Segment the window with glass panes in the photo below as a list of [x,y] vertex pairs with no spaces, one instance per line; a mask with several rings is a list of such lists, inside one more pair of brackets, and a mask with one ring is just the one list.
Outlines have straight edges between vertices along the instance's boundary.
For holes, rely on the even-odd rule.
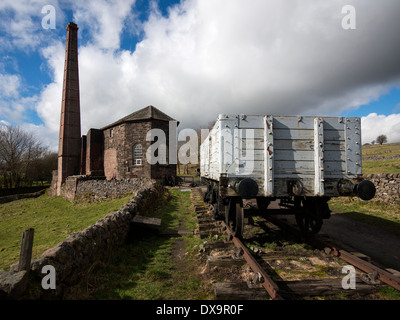
[[143,157],[142,146],[141,144],[137,144],[134,146],[133,153],[133,164],[136,165],[142,165],[143,163]]

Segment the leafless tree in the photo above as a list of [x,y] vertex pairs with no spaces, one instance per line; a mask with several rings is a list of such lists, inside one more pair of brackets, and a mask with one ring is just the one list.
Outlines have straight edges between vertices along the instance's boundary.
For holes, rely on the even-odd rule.
[[33,173],[35,168],[34,163],[45,156],[48,152],[47,147],[43,146],[41,142],[32,134],[24,131],[21,128],[11,125],[0,126],[0,170],[2,177],[3,183],[6,188],[18,187],[22,184],[31,185],[33,180],[34,175]]
[[382,144],[387,142],[387,136],[385,135],[380,135],[376,138],[376,142],[380,144],[381,146]]

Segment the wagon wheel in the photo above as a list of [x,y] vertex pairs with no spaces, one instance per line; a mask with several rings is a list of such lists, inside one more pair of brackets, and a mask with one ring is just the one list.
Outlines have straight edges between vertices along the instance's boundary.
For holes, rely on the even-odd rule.
[[232,198],[228,200],[228,204],[225,207],[225,220],[226,224],[230,227],[232,231],[234,236],[240,238],[242,237],[244,228],[244,212],[242,199],[238,199]]
[[236,203],[235,218],[233,221],[232,226],[232,230],[235,237],[240,238],[243,236],[244,228],[244,211],[242,201],[238,202],[240,203]]
[[321,201],[314,200],[301,198],[297,200],[295,206],[297,210],[298,210],[295,215],[296,221],[300,229],[304,232],[306,236],[309,235],[313,235],[317,234],[320,230],[322,226],[323,222],[323,210],[324,208]]
[[225,222],[229,227],[229,223],[232,218],[234,215],[233,206],[235,202],[231,199],[228,199],[228,200],[225,206],[225,210],[224,215],[225,213]]
[[218,193],[218,189],[214,187],[215,188],[212,188],[209,194],[210,194],[210,202],[209,202],[213,207],[213,218],[217,220],[221,220],[220,216],[221,212],[220,207],[222,199],[219,197]]
[[213,214],[213,218],[216,220],[224,220],[224,201],[221,197],[217,197],[217,199],[213,206],[214,207]]
[[218,189],[214,188],[212,188],[209,193],[210,204],[211,203],[213,205],[217,202],[218,198]]
[[210,203],[211,199],[211,194],[212,188],[210,184],[208,184],[207,189],[207,190],[204,195],[203,197],[203,201],[209,203]]

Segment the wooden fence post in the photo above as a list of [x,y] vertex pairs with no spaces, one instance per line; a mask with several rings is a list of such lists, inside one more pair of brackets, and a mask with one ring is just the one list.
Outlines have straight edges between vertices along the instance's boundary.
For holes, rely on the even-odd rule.
[[19,262],[18,271],[22,271],[24,270],[29,271],[31,263],[32,251],[34,234],[34,230],[35,229],[31,228],[24,231],[22,237],[21,242],[21,246]]

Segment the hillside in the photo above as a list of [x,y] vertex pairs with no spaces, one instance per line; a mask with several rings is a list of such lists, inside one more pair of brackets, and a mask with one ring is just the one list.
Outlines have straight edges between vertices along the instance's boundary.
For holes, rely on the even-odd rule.
[[375,145],[362,145],[363,167],[363,173],[366,174],[393,173],[400,173],[400,143],[389,143],[391,144]]

